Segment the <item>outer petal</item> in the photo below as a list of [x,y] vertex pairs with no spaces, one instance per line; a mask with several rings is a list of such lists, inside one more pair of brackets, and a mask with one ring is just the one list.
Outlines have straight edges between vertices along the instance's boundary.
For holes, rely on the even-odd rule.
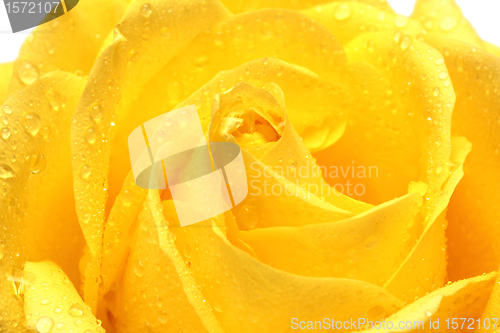
[[330,223],[310,225],[297,228],[290,227],[257,229],[250,231],[240,231],[239,237],[254,250],[259,260],[276,268],[299,275],[323,277],[342,277],[365,281],[382,286],[397,269],[416,242],[419,234],[421,221],[416,221],[422,202],[422,196],[417,193],[412,193],[378,206],[366,212],[349,219]]
[[[367,62],[379,70],[391,86],[374,86],[372,81],[364,86],[359,76],[355,76],[356,81],[352,82],[352,90],[357,83],[360,97],[366,92],[368,98],[377,93],[382,104],[382,113],[369,113],[363,112],[362,106],[375,107],[369,99],[360,99],[360,109],[353,113],[353,123],[347,127],[345,136],[335,145],[317,155],[320,165],[336,165],[331,156],[344,156],[345,161],[355,160],[356,164],[367,166],[381,166],[385,171],[379,181],[391,179],[393,173],[399,175],[406,171],[399,171],[398,167],[408,168],[411,172],[398,177],[403,183],[398,184],[400,189],[406,188],[408,180],[428,182],[429,189],[424,207],[424,215],[434,205],[441,192],[441,187],[448,176],[451,147],[450,138],[451,114],[455,97],[442,57],[438,52],[427,45],[403,35],[399,32],[393,33],[386,32],[365,34],[355,39],[345,48],[351,62]],[[391,192],[378,196],[378,200],[385,201],[403,193]],[[372,74],[371,80],[386,81]],[[386,142],[394,148],[388,150],[386,145],[379,142]],[[412,150],[405,149],[407,144]],[[380,97],[389,95],[388,99]],[[350,145],[356,148],[350,150]],[[417,165],[416,171],[412,165]]]
[[382,8],[376,7],[365,3],[345,1],[343,2],[332,2],[304,10],[302,12],[327,27],[339,40],[344,45],[359,35],[366,32],[387,31],[400,31],[415,38],[424,32],[423,26],[416,20],[407,18],[407,17],[386,11]]
[[71,332],[87,332],[104,333],[105,331],[100,325],[100,323],[92,313],[88,305],[83,302],[75,288],[68,278],[60,268],[52,262],[46,261],[37,263],[31,262],[26,262],[24,270],[24,276],[27,283],[24,294],[24,306],[28,328],[35,332],[54,332],[58,331]]
[[14,64],[14,75],[10,84],[9,91],[10,96],[32,82],[40,76],[58,69],[80,75],[87,75],[91,69],[104,38],[121,19],[130,0],[112,0],[103,2],[98,0],[86,0],[79,2],[77,6],[66,14],[50,22],[36,27],[23,44],[20,50],[19,55]]
[[452,137],[451,171],[448,178],[443,186],[443,193],[438,199],[434,208],[429,211],[427,226],[418,242],[403,263],[386,284],[385,288],[398,297],[406,301],[410,301],[442,286],[445,280],[446,270],[446,244],[445,231],[447,223],[444,217],[446,208],[449,204],[450,198],[457,185],[463,177],[463,169],[464,161],[471,148],[470,143],[462,137]]
[[[462,318],[466,319],[463,329],[458,331],[468,332],[470,323],[470,328],[474,328],[474,322],[468,318],[475,320],[479,318],[493,288],[497,273],[493,273],[459,281],[430,293],[414,302],[386,319],[385,321],[392,321],[394,329],[387,329],[387,322],[384,329],[370,329],[361,332],[449,332],[453,330],[452,323],[453,318],[460,318],[457,322],[460,328],[463,322]],[[401,321],[405,325],[407,321],[409,325],[424,325],[413,329],[404,329],[406,328],[399,329],[398,325]],[[430,320],[434,323],[431,329]]]
[[166,200],[163,205],[170,222],[166,232],[159,231],[159,239],[161,247],[166,254],[173,244],[168,232],[176,233],[175,242],[184,260],[189,263],[193,277],[199,286],[206,300],[214,310],[214,313],[226,332],[293,332],[290,321],[294,318],[303,318],[307,320],[321,320],[332,317],[338,320],[348,320],[357,316],[375,319],[379,319],[401,307],[402,303],[383,289],[365,282],[346,279],[302,277],[267,266],[233,245],[228,241],[218,218],[178,229],[178,221],[172,219],[173,205]]
[[[145,3],[141,1],[134,4],[116,31],[116,41],[100,55],[94,66],[91,74],[94,79],[88,84],[75,112],[71,133],[72,152],[74,157],[73,162],[76,208],[81,226],[93,258],[94,268],[100,266],[99,257],[101,250],[107,194],[107,183],[111,143],[120,117],[125,122],[126,113],[118,106],[120,102],[125,105],[136,96],[134,92],[140,87],[166,62],[182,47],[199,33],[228,13],[217,1],[189,1]],[[85,297],[95,308],[96,289],[89,286],[89,292]],[[164,22],[168,22],[168,26],[172,35],[166,38],[162,36]],[[141,29],[136,29],[138,25],[147,27],[148,34],[145,38]],[[98,271],[88,272],[94,278],[98,278]],[[129,155],[124,152],[124,159]],[[118,148],[126,149],[126,145]],[[133,125],[139,126],[140,122]]]
[[[295,10],[308,8],[314,6],[336,1],[339,0],[314,0],[300,1],[294,0],[290,1],[284,0],[262,0],[256,1],[234,0],[223,0],[222,2],[234,13],[246,12],[264,8],[272,8],[295,9]],[[384,10],[393,14],[393,11],[389,4],[384,0],[352,0],[355,2],[365,3]]]
[[481,326],[476,326],[476,330],[473,332],[481,333],[494,332],[499,326],[498,320],[500,320],[500,275],[498,274],[492,291],[489,297],[489,299],[482,313],[481,318],[479,322]]
[[[10,98],[1,106],[3,127],[0,142],[0,174],[3,197],[0,201],[0,220],[2,224],[0,234],[3,250],[2,265],[4,269],[2,274],[11,274],[12,270],[21,269],[24,260],[52,260],[65,269],[74,283],[79,282],[79,274],[76,260],[81,254],[84,240],[77,222],[72,192],[69,141],[69,130],[73,110],[85,84],[85,80],[63,72],[52,72]],[[7,293],[7,282],[1,281],[2,293],[7,301],[2,307],[15,299],[10,289]],[[10,316],[1,316],[7,320]]]
[[2,103],[6,100],[7,96],[8,86],[9,86],[13,71],[13,62],[8,62],[10,63],[4,63],[0,64],[0,103]]
[[454,280],[496,270],[500,261],[500,252],[497,244],[500,234],[498,223],[500,219],[500,172],[500,104],[500,58],[467,44],[458,41],[429,38],[428,42],[443,53],[457,96],[457,102],[454,109],[452,129],[455,134],[465,136],[472,144],[472,152],[465,162],[464,169],[465,176],[458,186],[452,198],[447,216],[450,223],[447,230],[449,262],[449,278]]
[[174,236],[168,228],[168,223],[163,215],[162,208],[158,191],[150,191],[139,218],[138,225],[135,230],[135,240],[124,271],[124,275],[116,295],[116,307],[113,313],[118,331],[131,333],[148,331],[154,333],[177,332],[180,327],[187,332],[223,332],[210,307],[190,271],[173,242]]
[[417,0],[414,10],[411,17],[420,21],[425,28],[429,35],[439,37],[458,40],[472,44],[483,48],[483,42],[479,37],[471,24],[464,17],[460,8],[454,0]]

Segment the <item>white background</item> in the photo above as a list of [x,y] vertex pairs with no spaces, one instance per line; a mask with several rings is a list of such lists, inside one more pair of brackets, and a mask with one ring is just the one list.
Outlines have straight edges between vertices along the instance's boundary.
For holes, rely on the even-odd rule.
[[[500,11],[500,0],[455,0],[461,7],[466,17],[474,26],[481,37],[486,40],[500,46],[500,21],[499,17]],[[3,62],[14,60],[22,43],[31,30],[24,31],[13,34],[10,27],[5,7],[2,0],[0,3],[0,31],[0,63]],[[388,0],[392,7],[400,14],[409,15],[412,11],[415,0]]]

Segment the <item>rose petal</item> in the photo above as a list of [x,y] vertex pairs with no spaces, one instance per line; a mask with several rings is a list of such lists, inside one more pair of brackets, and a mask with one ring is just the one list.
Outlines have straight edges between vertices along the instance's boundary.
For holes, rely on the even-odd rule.
[[37,26],[22,45],[14,65],[14,73],[9,89],[9,97],[41,76],[57,69],[80,75],[87,75],[92,67],[103,40],[121,18],[130,0],[112,0],[104,2],[97,0],[86,0],[78,3],[72,10],[53,21]]
[[289,227],[258,229],[250,231],[240,231],[239,237],[254,250],[260,261],[282,270],[300,275],[322,277],[336,277],[349,278],[368,282],[382,286],[397,269],[416,242],[421,228],[421,222],[416,220],[422,204],[422,196],[417,193],[412,193],[385,203],[355,217],[337,222],[312,225],[297,228]]
[[385,288],[401,299],[409,302],[424,295],[428,292],[436,289],[442,286],[447,272],[446,267],[446,244],[445,231],[447,224],[445,217],[445,209],[448,205],[451,197],[457,185],[463,177],[463,167],[464,161],[471,148],[470,144],[464,137],[452,137],[452,150],[451,157],[452,167],[448,178],[443,186],[443,190],[441,195],[437,200],[435,206],[429,212],[427,217],[428,221],[427,226],[418,242],[407,257],[403,263],[386,284]]
[[500,257],[497,244],[500,233],[497,222],[500,218],[500,173],[500,155],[499,151],[500,133],[499,109],[500,101],[500,58],[473,46],[459,41],[430,38],[428,42],[439,50],[444,55],[457,97],[457,102],[454,109],[452,129],[455,135],[464,135],[472,144],[472,150],[464,165],[465,176],[458,186],[451,201],[447,217],[450,223],[447,230],[449,263],[448,275],[451,280],[455,280],[497,270]]
[[[254,1],[236,0],[223,0],[224,5],[228,7],[233,13],[238,13],[265,8],[278,8],[299,10],[308,8],[317,5],[319,5],[331,2],[336,2],[340,0],[319,0],[299,1],[277,0]],[[353,3],[359,2],[360,3],[364,3],[384,10],[391,13],[394,12],[386,0],[352,0]],[[345,3],[350,0],[344,0]]]
[[134,233],[135,240],[131,248],[123,278],[120,283],[116,297],[116,310],[112,313],[116,319],[116,326],[120,332],[142,332],[146,330],[153,332],[172,332],[181,327],[187,332],[223,332],[218,322],[191,274],[189,268],[183,260],[178,249],[173,243],[172,233],[168,228],[168,223],[163,215],[162,206],[158,192],[151,190],[138,220],[138,227]]
[[417,0],[411,17],[420,21],[430,36],[442,37],[443,38],[459,40],[479,47],[483,47],[483,42],[479,37],[473,27],[464,16],[459,6],[457,5],[455,0]]
[[27,325],[33,332],[54,332],[58,330],[63,330],[69,332],[87,332],[104,333],[105,331],[100,325],[88,306],[83,302],[75,288],[64,272],[55,263],[48,261],[41,262],[26,262],[24,270],[24,278],[27,283],[24,294],[24,307]]
[[400,31],[405,34],[416,37],[425,31],[419,21],[389,12],[384,9],[361,2],[332,2],[302,11],[302,12],[328,28],[338,39],[344,45],[359,35],[368,31],[372,32],[379,31]]
[[334,317],[338,320],[349,320],[358,316],[374,319],[379,319],[393,312],[402,306],[401,302],[381,288],[365,282],[346,279],[305,277],[292,274],[267,266],[231,244],[224,234],[224,226],[220,224],[220,218],[210,220],[182,228],[177,228],[179,221],[172,221],[171,215],[175,216],[173,205],[164,203],[164,209],[170,209],[168,231],[158,230],[160,247],[167,253],[173,244],[167,236],[171,231],[176,234],[175,242],[183,258],[191,267],[190,272],[199,286],[204,298],[215,311],[213,312],[226,332],[246,332],[279,331],[286,327],[290,327],[292,319],[321,320]]
[[[351,165],[374,166],[380,168],[378,178],[364,179],[354,178],[353,181],[367,184],[374,183],[377,187],[371,191],[370,202],[380,203],[402,195],[410,181],[420,180],[428,183],[429,189],[424,207],[424,216],[439,197],[442,185],[448,176],[449,167],[451,114],[455,97],[444,62],[438,60],[443,57],[438,52],[427,45],[400,33],[380,32],[363,34],[352,41],[346,46],[346,51],[354,69],[346,76],[351,78],[351,87],[354,96],[367,96],[358,98],[359,108],[351,113],[353,119],[341,140],[330,148],[316,154],[319,165]],[[367,62],[374,67],[366,66],[355,62]],[[385,189],[386,184],[395,184]]]
[[13,62],[7,62],[9,63],[4,63],[0,64],[0,103],[2,103],[6,100],[8,88],[9,86],[13,71]]
[[494,332],[498,326],[497,322],[500,317],[500,275],[497,273],[497,277],[488,301],[482,313],[480,321],[480,327],[476,327],[476,330],[473,332],[481,333]]
[[[74,175],[73,179],[75,192],[76,208],[80,223],[95,264],[89,274],[95,279],[99,267],[105,216],[105,208],[110,209],[111,203],[106,207],[108,180],[109,159],[116,126],[120,118],[126,123],[125,118],[127,112],[117,105],[128,105],[129,101],[135,98],[137,90],[166,62],[182,47],[199,33],[229,13],[216,1],[206,1],[157,2],[153,5],[142,1],[134,4],[116,30],[115,43],[100,54],[91,72],[93,79],[89,82],[75,111],[71,132],[72,153],[75,157],[72,164]],[[126,162],[118,169],[130,171],[126,144],[123,146],[117,145],[114,150],[122,153]],[[96,288],[88,285],[89,291],[84,297],[95,310]],[[162,36],[162,28],[166,21],[173,35],[166,38]],[[141,29],[136,29],[139,24],[142,28],[146,22],[150,25],[146,43]],[[120,187],[116,186],[113,190],[119,191],[125,175],[119,178]],[[134,128],[142,122],[129,121]],[[118,193],[111,193],[114,198]]]
[[[456,325],[453,325],[453,318],[458,319],[454,321],[461,327],[464,317],[466,320],[462,329],[467,329],[471,323],[470,318],[476,319],[480,317],[489,296],[498,273],[494,272],[487,275],[483,275],[453,283],[428,294],[400,310],[400,311],[385,319],[386,322],[392,321],[394,329],[387,329],[387,322],[385,328],[379,329],[369,329],[361,332],[449,332]],[[416,325],[417,321],[421,325],[420,328],[410,329],[411,325]],[[431,329],[429,321],[431,317],[434,326]],[[403,328],[399,329],[398,325],[401,321]],[[408,330],[403,326],[408,322]],[[439,320],[439,324],[435,322]]]

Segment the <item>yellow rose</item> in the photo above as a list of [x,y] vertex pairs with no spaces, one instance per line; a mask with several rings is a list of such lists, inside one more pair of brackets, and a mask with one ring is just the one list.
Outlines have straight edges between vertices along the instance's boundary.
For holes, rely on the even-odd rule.
[[[411,17],[397,16],[384,0],[333,1],[141,0],[82,0],[72,11],[35,29],[28,37],[14,63],[0,65],[1,136],[0,267],[0,332],[286,332],[304,328],[379,331],[443,331],[474,328],[479,332],[492,332],[500,315],[500,286],[498,281],[500,222],[500,49],[480,39],[453,0],[419,0]],[[235,209],[202,222],[181,228],[168,190],[146,190],[136,186],[129,161],[127,138],[131,131],[155,116],[194,103],[207,138],[239,143],[244,157],[250,194]]]

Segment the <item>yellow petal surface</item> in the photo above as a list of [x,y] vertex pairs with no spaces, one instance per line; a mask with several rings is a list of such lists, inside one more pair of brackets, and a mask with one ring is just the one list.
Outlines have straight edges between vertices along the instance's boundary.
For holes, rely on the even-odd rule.
[[[135,98],[138,90],[166,62],[182,47],[199,33],[229,13],[216,1],[179,1],[172,4],[168,2],[147,3],[143,1],[135,2],[116,30],[115,42],[100,54],[91,72],[93,79],[89,82],[75,111],[71,132],[72,153],[74,157],[72,164],[74,174],[73,178],[77,212],[82,229],[92,254],[98,255],[102,241],[105,216],[112,206],[110,201],[106,207],[108,192],[108,174],[111,146],[117,127],[128,128],[123,124],[131,124],[133,129],[150,118],[147,112],[133,112],[133,119],[124,119],[130,110],[124,111],[121,105],[128,105],[129,101]],[[126,142],[123,146],[115,145],[114,149],[123,153],[123,164],[117,169],[125,171],[116,181],[112,198],[116,196],[130,167]],[[165,37],[163,28],[170,29],[171,34]],[[146,32],[141,29],[146,25],[147,37],[143,36]],[[127,138],[131,130],[126,130]],[[142,120],[141,116],[149,117]]]
[[9,89],[10,96],[43,75],[47,73],[58,69],[79,75],[79,76],[88,75],[91,69],[104,38],[121,19],[130,0],[114,0],[103,2],[96,0],[80,1],[71,11],[54,20],[36,27],[27,38],[20,49],[18,57],[14,63],[14,74]]
[[472,25],[467,21],[455,0],[417,0],[411,17],[421,22],[429,35],[443,38],[459,40],[479,47],[483,47],[483,41],[480,39]]
[[61,268],[52,262],[48,261],[41,262],[26,262],[24,270],[24,278],[26,284],[24,294],[24,307],[27,326],[34,332],[77,332],[81,333],[88,332],[103,333],[106,331],[100,326],[99,322],[92,313],[88,305],[84,303],[73,285]]
[[103,256],[102,273],[103,285],[100,291],[103,295],[108,291],[112,283],[116,282],[116,278],[120,268],[125,262],[129,249],[129,242],[130,234],[134,222],[138,217],[147,194],[147,190],[141,188],[136,185],[132,172],[130,172],[124,182],[121,192],[116,198],[105,226],[103,245]]
[[464,161],[471,148],[470,144],[464,137],[452,137],[451,169],[448,178],[443,186],[443,190],[434,207],[429,211],[427,216],[428,222],[427,226],[418,242],[407,257],[403,263],[386,284],[385,288],[402,300],[409,302],[425,294],[442,286],[445,281],[447,271],[446,268],[446,243],[445,230],[447,226],[445,218],[445,210],[450,201],[450,197],[463,176],[463,169]]
[[175,237],[168,228],[168,223],[163,215],[162,208],[158,191],[150,191],[138,221],[138,225],[135,231],[135,240],[130,253],[116,297],[116,310],[112,313],[116,319],[116,326],[119,332],[142,332],[146,331],[156,333],[177,332],[180,327],[187,332],[223,332],[209,305],[190,272],[189,266],[185,263],[173,241]]
[[[461,332],[470,332],[474,327],[474,321],[480,318],[482,312],[487,302],[497,276],[496,272],[479,276],[464,280],[459,281],[439,289],[417,300],[386,319],[393,323],[393,329],[382,328],[376,329],[368,329],[361,332],[448,332],[452,331]],[[453,318],[456,318],[457,327],[453,323]],[[402,328],[397,327],[401,321]],[[404,328],[407,323],[408,329]]]
[[[303,277],[267,266],[233,245],[228,241],[224,233],[224,228],[219,218],[177,229],[178,221],[170,221],[168,231],[158,231],[161,249],[166,253],[173,244],[168,232],[176,234],[175,241],[182,257],[190,265],[192,274],[206,301],[214,310],[214,314],[226,332],[259,332],[268,331],[293,332],[291,320],[296,317],[305,320],[321,320],[332,317],[338,320],[346,320],[360,316],[373,319],[387,316],[400,308],[403,304],[380,287],[365,282],[347,279]],[[173,210],[173,205],[163,204],[164,209],[170,206]],[[174,212],[166,212],[170,219]]]
[[346,44],[357,36],[365,32],[386,31],[400,31],[405,34],[416,37],[423,32],[423,27],[418,21],[404,16],[389,12],[379,7],[373,6],[369,4],[360,2],[332,2],[304,10],[302,12],[328,28],[339,40],[342,44]]
[[[273,8],[292,9],[297,10],[309,8],[314,6],[332,2],[336,2],[339,0],[308,0],[304,1],[294,0],[262,0],[256,1],[234,0],[223,0],[224,5],[228,7],[233,13],[238,13],[247,11],[251,11],[263,8]],[[392,13],[392,9],[386,0],[353,0],[352,3],[362,3],[377,7],[386,11]]]
[[[358,85],[356,97],[366,95],[368,99],[360,99],[360,108],[351,113],[354,122],[347,126],[345,136],[329,149],[317,154],[319,165],[338,165],[336,158],[343,156],[344,164],[381,167],[378,185],[383,188],[382,184],[389,183],[394,174],[407,173],[395,179],[400,181],[397,188],[392,186],[391,191],[373,197],[380,201],[374,203],[384,202],[404,193],[396,193],[408,185],[409,180],[428,182],[429,190],[424,208],[424,213],[434,205],[440,193],[442,185],[448,176],[449,162],[451,146],[450,138],[451,116],[455,98],[451,82],[441,54],[427,45],[397,32],[365,33],[346,45],[346,52],[352,65],[360,67],[356,62],[368,63],[379,71],[368,77],[372,82],[365,85],[358,80],[353,82],[352,87]],[[382,113],[362,111],[361,107],[366,106],[373,109],[373,100],[369,99],[375,95],[379,96],[375,101],[380,100]],[[411,172],[400,171],[408,168]],[[393,149],[386,149],[388,144]],[[376,79],[380,84],[375,86]],[[377,73],[383,74],[382,79]],[[364,179],[354,179],[359,182]]]
[[254,250],[260,261],[278,269],[304,276],[331,277],[342,277],[365,281],[378,285],[383,285],[391,276],[403,261],[414,245],[421,230],[421,221],[416,221],[422,202],[422,196],[417,193],[411,193],[403,197],[378,206],[366,212],[352,218],[332,223],[318,224],[295,228],[288,227],[282,228],[270,228],[239,232],[239,237]]
[[7,96],[8,89],[12,75],[13,71],[13,62],[7,62],[9,63],[4,63],[0,64],[0,103],[2,103],[6,100]]
[[500,109],[500,58],[468,44],[457,41],[432,38],[427,41],[443,54],[457,95],[457,102],[454,109],[452,129],[455,134],[465,136],[472,144],[472,150],[464,165],[464,178],[458,185],[450,203],[447,219],[450,223],[447,231],[449,263],[448,275],[451,280],[469,277],[498,269],[500,258],[500,252],[498,246],[500,210],[499,204],[500,200],[500,175],[498,171],[500,167],[500,123],[499,119]]
[[[296,226],[317,223],[333,222],[354,215],[349,212],[334,206],[322,199],[323,193],[334,192],[323,180],[319,169],[292,126],[284,110],[284,94],[276,84],[268,85],[267,89],[257,88],[245,83],[239,83],[227,92],[216,96],[212,110],[212,118],[209,141],[229,141],[239,144],[242,149],[249,186],[249,194],[237,210],[236,219],[241,228],[245,229],[257,227],[286,226]],[[263,127],[274,133],[273,137],[262,135]],[[231,127],[231,118],[235,123]],[[261,139],[257,139],[259,134]]]
[[[488,300],[480,319],[479,324],[474,332],[481,333],[494,332],[500,325],[498,322],[500,319],[500,275],[497,273],[497,277],[491,293]],[[492,318],[497,318],[496,320]]]

